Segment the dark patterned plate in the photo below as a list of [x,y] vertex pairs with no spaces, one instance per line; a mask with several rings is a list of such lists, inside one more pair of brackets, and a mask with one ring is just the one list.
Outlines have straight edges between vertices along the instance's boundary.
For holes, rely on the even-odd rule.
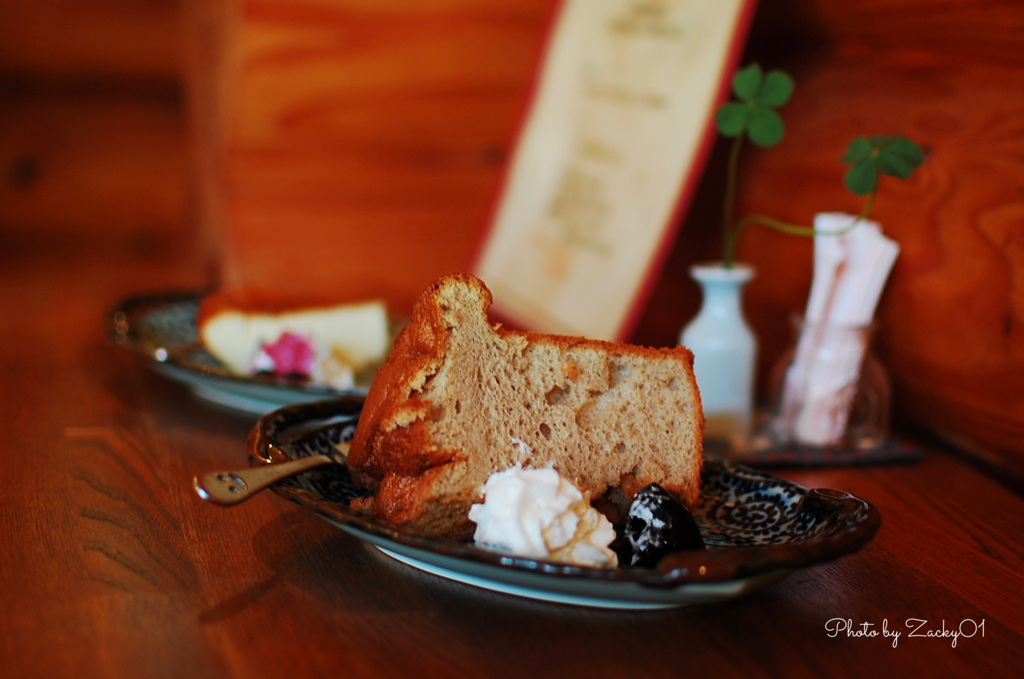
[[366,394],[370,377],[357,378],[357,385],[354,389],[341,390],[297,380],[266,375],[244,376],[230,371],[205,350],[200,343],[195,320],[203,293],[171,293],[131,298],[118,305],[108,316],[108,333],[113,342],[145,360],[157,372],[190,388],[197,397],[210,403],[248,414],[263,415],[283,406],[341,396]]
[[324,453],[340,462],[280,482],[271,488],[280,496],[313,512],[399,560],[437,575],[498,591],[552,601],[595,606],[641,608],[715,602],[745,594],[777,580],[796,569],[832,560],[854,552],[871,540],[881,524],[880,514],[872,505],[849,494],[827,489],[809,489],[720,458],[707,457],[702,474],[703,503],[693,511],[708,550],[670,554],[654,569],[606,569],[569,565],[507,554],[456,541],[435,539],[382,525],[349,510],[351,500],[360,495],[334,445],[352,437],[363,398],[352,397],[284,408],[261,418],[250,437],[250,462],[253,466]]

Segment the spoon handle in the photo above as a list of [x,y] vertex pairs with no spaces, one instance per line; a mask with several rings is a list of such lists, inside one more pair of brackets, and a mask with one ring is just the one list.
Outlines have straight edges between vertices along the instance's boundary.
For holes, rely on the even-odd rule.
[[325,455],[313,455],[284,462],[234,471],[212,471],[193,477],[193,487],[200,498],[219,505],[228,506],[239,504],[270,485],[285,478],[328,464],[333,464],[335,460]]

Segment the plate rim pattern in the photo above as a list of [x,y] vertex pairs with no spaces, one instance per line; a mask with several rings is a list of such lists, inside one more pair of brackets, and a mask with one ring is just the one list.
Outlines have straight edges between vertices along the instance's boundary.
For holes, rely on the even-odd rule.
[[[813,513],[812,519],[828,523],[829,529],[805,541],[759,546],[728,547],[675,553],[664,558],[655,569],[605,568],[579,566],[508,554],[453,540],[431,538],[409,531],[381,524],[340,504],[330,502],[312,492],[280,482],[270,487],[277,495],[318,515],[330,522],[373,537],[375,544],[392,545],[465,562],[545,575],[554,578],[613,583],[630,583],[652,588],[669,589],[695,583],[710,583],[740,580],[782,570],[789,571],[834,560],[857,551],[873,539],[881,524],[880,512],[871,503],[845,492],[822,488],[810,489],[723,458],[705,456],[705,475],[731,475],[776,482],[791,492],[802,493],[798,511]],[[249,462],[252,467],[290,460],[291,441],[286,435],[289,430],[346,418],[356,421],[364,400],[363,396],[345,396],[340,398],[286,406],[264,416],[256,423],[249,437]]]

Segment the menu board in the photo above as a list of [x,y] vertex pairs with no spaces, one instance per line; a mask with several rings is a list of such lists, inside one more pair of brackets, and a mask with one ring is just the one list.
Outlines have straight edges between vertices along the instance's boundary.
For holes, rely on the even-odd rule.
[[520,328],[605,339],[627,339],[640,313],[698,181],[714,137],[714,110],[727,94],[754,8],[753,0],[566,0],[556,14],[533,91],[474,271],[493,291],[495,315]]

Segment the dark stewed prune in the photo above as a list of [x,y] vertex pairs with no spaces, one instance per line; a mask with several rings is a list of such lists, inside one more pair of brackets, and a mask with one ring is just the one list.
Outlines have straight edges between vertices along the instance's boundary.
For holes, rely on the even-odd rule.
[[657,484],[650,484],[637,493],[630,505],[624,532],[632,551],[631,566],[641,568],[653,568],[665,555],[676,551],[701,549],[705,548],[698,526],[685,506]]

